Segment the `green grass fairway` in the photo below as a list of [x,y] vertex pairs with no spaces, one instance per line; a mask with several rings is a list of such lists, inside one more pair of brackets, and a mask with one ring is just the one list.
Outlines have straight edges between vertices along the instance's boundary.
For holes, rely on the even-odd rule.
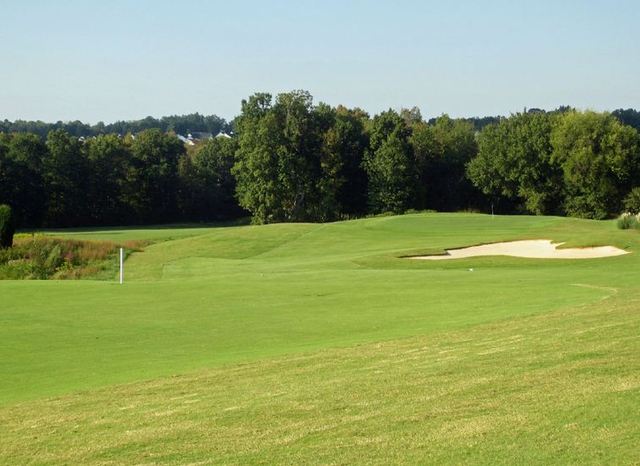
[[[516,217],[463,214],[418,214],[325,224],[298,224],[178,229],[162,228],[56,232],[51,234],[85,239],[148,240],[155,243],[127,259],[125,285],[104,281],[0,281],[0,464],[217,463],[246,464],[460,463],[515,464],[583,463],[638,464],[640,457],[640,234],[616,229],[615,223],[548,217]],[[548,260],[490,257],[439,262],[411,261],[400,256],[440,252],[446,248],[517,239],[551,239],[572,246],[613,245],[633,252],[619,257],[583,260]]]

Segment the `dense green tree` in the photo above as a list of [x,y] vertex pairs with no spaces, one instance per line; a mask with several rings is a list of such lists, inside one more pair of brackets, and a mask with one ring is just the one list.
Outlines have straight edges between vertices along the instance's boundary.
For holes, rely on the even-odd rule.
[[61,129],[73,136],[80,137],[88,137],[112,133],[123,135],[130,133],[134,134],[149,129],[159,129],[164,132],[173,131],[180,134],[185,134],[196,131],[216,134],[221,131],[229,131],[230,127],[224,119],[215,115],[201,115],[197,113],[191,114],[166,116],[158,119],[150,116],[140,120],[119,121],[109,124],[99,122],[92,126],[78,121],[48,123],[41,121],[32,121],[18,120],[12,121],[6,120],[0,121],[0,132],[11,133],[33,133],[44,139],[50,131]]
[[237,195],[241,206],[251,212],[256,223],[265,223],[283,221],[302,221],[323,218],[318,181],[322,175],[320,160],[322,133],[317,116],[313,108],[311,95],[303,90],[278,95],[273,106],[270,94],[256,94],[242,104],[242,113],[237,122],[239,134],[239,147],[233,172],[237,180]]
[[[636,125],[639,112],[629,109],[608,114],[580,113],[566,106],[549,113],[536,108],[507,118],[492,117],[455,120],[445,116],[424,122],[418,108],[384,112],[371,119],[362,111],[313,103],[311,95],[303,90],[280,94],[274,101],[269,94],[256,94],[242,104],[242,113],[229,124],[218,117],[193,114],[89,126],[78,121],[50,123],[0,120],[0,203],[10,203],[21,226],[63,226],[223,219],[243,214],[247,208],[257,223],[284,221],[322,221],[388,211],[401,212],[409,208],[461,209],[489,204],[485,194],[505,212],[560,213],[599,218],[619,212],[627,195],[636,204],[637,193],[629,194],[640,178],[640,144],[638,132],[620,122]],[[221,130],[236,132],[234,139],[221,138],[185,148],[174,134],[198,131],[216,133]],[[46,144],[39,136],[48,132]]]
[[313,106],[312,97],[307,91],[294,91],[288,93],[278,94],[273,108],[282,136],[278,153],[279,165],[279,177],[278,182],[283,191],[282,203],[285,213],[285,219],[291,221],[324,220],[327,216],[320,201],[318,182],[322,176],[320,161],[322,138],[322,131],[328,122],[319,117]]
[[47,123],[40,121],[30,121],[20,120],[10,121],[5,119],[0,126],[1,126],[1,131],[7,133],[32,133],[37,135],[44,139],[48,134],[49,132],[60,128],[58,123]]
[[618,119],[622,123],[626,125],[634,127],[636,130],[640,131],[640,111],[634,109],[628,108],[630,109],[619,109],[612,112],[612,115]]
[[466,176],[466,165],[477,154],[477,145],[473,125],[467,121],[450,119],[447,115],[443,115],[431,124],[421,123],[414,125],[410,141],[414,151],[415,155],[419,181],[418,191],[419,197],[419,207],[445,211],[458,210],[474,204],[480,195],[473,187]]
[[599,113],[589,111],[564,113],[554,130],[552,135],[553,161],[562,167],[566,192],[565,208],[568,214],[581,217],[596,218],[604,218],[621,210],[623,197],[628,193],[637,181],[640,174],[640,136],[634,128],[624,125],[609,113]]
[[[2,174],[6,163],[6,155],[8,148],[9,142],[11,138],[11,135],[0,131],[0,186],[9,186],[5,184],[11,181],[7,178],[3,178]],[[6,189],[6,187],[0,191],[0,195]]]
[[[494,124],[498,123],[503,117],[497,116],[488,116],[484,117],[480,117],[462,118],[460,120],[471,124],[476,132],[482,131],[485,127]],[[437,117],[428,120],[428,123],[431,125],[435,124]]]
[[238,144],[236,139],[218,138],[208,141],[187,157],[183,157],[179,166],[181,181],[180,206],[183,217],[187,220],[207,221],[228,219],[237,217],[243,213],[235,198],[236,182],[230,171],[233,165]]
[[88,187],[89,174],[88,165],[82,151],[82,145],[76,138],[60,128],[49,133],[46,143],[48,150],[48,155],[44,163],[44,171],[43,176],[46,184],[47,206],[45,221],[46,226],[78,226],[84,224],[89,217],[88,212],[88,206],[85,201]]
[[279,188],[278,184],[279,172],[278,151],[280,143],[280,137],[279,130],[275,116],[272,112],[272,95],[265,93],[256,93],[247,100],[243,100],[241,114],[236,120],[236,129],[239,134],[239,145],[236,156],[236,162],[231,170],[237,181],[237,197],[240,205],[252,213],[253,219],[256,223],[264,223],[277,221],[285,217],[279,198]]
[[131,159],[127,171],[126,183],[123,188],[124,196],[130,210],[131,220],[137,223],[152,223],[174,221],[178,216],[177,200],[178,186],[178,168],[179,160],[185,153],[185,148],[182,142],[172,135],[164,133],[156,129],[142,131],[131,141]]
[[10,206],[6,204],[0,204],[0,248],[8,248],[12,247],[13,243],[13,237],[15,232],[16,224],[14,215],[12,210]]
[[623,202],[624,207],[624,211],[632,214],[636,215],[640,214],[640,186],[639,186],[632,189],[625,198]]
[[469,162],[467,172],[469,178],[477,188],[497,202],[501,200],[503,204],[520,205],[521,210],[537,214],[557,213],[561,202],[562,190],[561,172],[557,163],[552,159],[551,134],[556,116],[546,113],[534,112],[513,115],[509,118],[501,120],[498,124],[488,126],[480,133],[478,141],[478,156]]
[[122,189],[126,180],[128,164],[130,160],[129,148],[122,139],[113,134],[98,136],[87,141],[84,148],[89,169],[89,180],[86,197],[89,215],[89,224],[104,224],[115,225],[122,224],[128,220],[126,210],[126,203],[122,195]]
[[322,157],[321,163],[322,169],[321,190],[325,205],[324,211],[329,219],[339,217],[340,215],[353,216],[366,214],[367,206],[367,175],[363,167],[364,155],[369,143],[368,135],[365,129],[365,123],[368,119],[368,114],[358,109],[353,110],[340,106],[331,112],[332,121],[323,134]]
[[400,113],[400,117],[404,120],[406,125],[411,128],[419,124],[424,123],[420,109],[415,106],[409,109],[405,108],[401,109]]
[[393,110],[389,110],[374,117],[371,125],[370,140],[370,146],[365,156],[364,166],[368,176],[368,198],[369,208],[372,213],[391,212],[400,213],[416,205],[415,199],[416,185],[416,167],[412,148],[409,142],[410,130],[404,119]]
[[354,215],[364,212],[366,201],[366,175],[362,168],[363,154],[368,142],[364,126],[367,115],[358,110],[352,111],[342,107],[335,109],[323,104],[314,107],[311,95],[301,90],[279,95],[273,104],[269,94],[256,94],[243,103],[243,112],[236,122],[239,139],[236,164],[233,170],[238,182],[237,191],[240,204],[253,214],[254,221],[261,223],[279,221],[322,221],[335,219],[342,215]]
[[12,205],[17,224],[21,226],[39,226],[42,222],[45,210],[46,198],[44,190],[44,183],[42,177],[42,165],[47,153],[47,148],[40,138],[34,134],[24,133],[3,136],[0,141],[0,187],[0,202]]

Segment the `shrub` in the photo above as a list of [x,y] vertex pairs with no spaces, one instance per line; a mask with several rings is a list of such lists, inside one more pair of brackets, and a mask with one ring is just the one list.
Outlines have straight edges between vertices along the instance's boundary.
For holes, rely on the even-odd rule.
[[622,214],[618,219],[617,224],[619,229],[640,229],[640,214],[635,215],[627,212]]
[[11,207],[3,203],[0,207],[0,248],[8,248],[12,247],[13,243],[13,238],[15,231],[15,221],[13,213]]
[[629,193],[624,200],[624,207],[627,212],[637,215],[640,214],[640,187],[635,187]]
[[117,267],[117,254],[119,246],[123,246],[129,250],[138,250],[142,243],[136,242],[127,242],[120,245],[107,241],[83,241],[55,238],[37,235],[27,237],[17,238],[14,246],[10,249],[0,249],[0,279],[77,279],[89,277],[95,278],[100,277],[107,279],[114,277]]

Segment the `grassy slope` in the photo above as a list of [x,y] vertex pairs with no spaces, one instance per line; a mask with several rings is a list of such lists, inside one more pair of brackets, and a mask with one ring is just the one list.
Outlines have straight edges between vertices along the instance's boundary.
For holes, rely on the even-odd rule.
[[[638,235],[615,230],[612,223],[529,217],[512,218],[460,215],[419,215],[323,225],[280,225],[209,230],[198,236],[157,244],[127,261],[129,281],[124,287],[100,282],[1,283],[0,289],[5,303],[0,328],[0,396],[7,405],[0,410],[1,457],[22,462],[35,451],[40,459],[100,462],[115,458],[144,462],[146,454],[164,452],[157,460],[185,462],[214,457],[225,461],[248,462],[266,458],[288,461],[349,462],[363,458],[466,461],[495,457],[507,462],[519,456],[546,462],[545,447],[571,461],[598,457],[589,455],[618,448],[619,459],[631,460],[630,442],[638,440],[638,426],[624,415],[638,405],[638,281],[637,254],[608,259],[580,261],[546,261],[494,258],[437,263],[416,263],[394,258],[398,254],[509,239],[545,237],[578,245],[612,244],[638,251]],[[35,439],[31,453],[18,445],[27,430]],[[62,394],[120,382],[136,383],[69,395]],[[193,375],[143,382],[139,380],[190,371]],[[573,441],[584,445],[582,453],[565,449]],[[51,401],[35,399],[56,394],[64,395]],[[316,352],[332,346],[345,349]]]
[[[146,226],[116,227],[74,228],[55,230],[49,230],[41,232],[48,236],[84,240],[105,240],[121,242],[128,241],[165,241],[196,236],[209,233],[215,228],[225,227],[224,224],[205,226],[195,224],[187,224],[183,225],[168,225]],[[37,231],[35,233],[42,233]]]
[[276,359],[126,385],[16,405],[0,410],[0,460],[13,464],[39,463],[96,464],[120,463],[335,464],[417,464],[636,464],[639,458],[640,352],[638,300],[611,298],[594,305],[525,318],[511,319],[458,331]]

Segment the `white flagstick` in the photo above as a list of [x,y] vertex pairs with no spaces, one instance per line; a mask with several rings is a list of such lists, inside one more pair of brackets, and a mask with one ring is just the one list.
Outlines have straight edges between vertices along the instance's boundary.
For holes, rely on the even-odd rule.
[[119,283],[123,285],[124,271],[124,255],[123,248],[120,248],[120,252],[119,257],[120,264]]

